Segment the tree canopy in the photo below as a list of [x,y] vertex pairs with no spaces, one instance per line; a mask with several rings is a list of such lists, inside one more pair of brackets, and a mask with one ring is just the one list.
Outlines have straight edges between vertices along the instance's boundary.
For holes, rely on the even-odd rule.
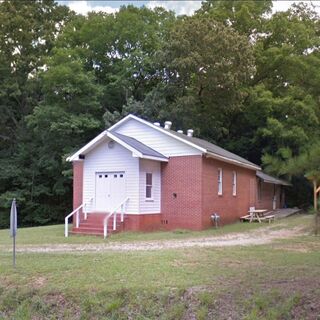
[[145,7],[123,6],[114,14],[92,12],[85,16],[77,14],[51,0],[31,1],[5,0],[0,3],[0,226],[7,226],[10,201],[15,196],[20,206],[22,224],[28,225],[60,222],[72,206],[72,174],[70,164],[65,161],[66,156],[94,137],[97,133],[131,112],[151,121],[172,120],[174,130],[193,128],[198,136],[218,144],[262,166],[267,172],[291,180],[294,186],[288,201],[295,206],[311,202],[311,190],[304,175],[319,174],[320,68],[320,17],[305,3],[294,5],[287,11],[272,14],[272,1],[204,1],[200,9],[191,16],[178,16],[162,8],[149,9]]

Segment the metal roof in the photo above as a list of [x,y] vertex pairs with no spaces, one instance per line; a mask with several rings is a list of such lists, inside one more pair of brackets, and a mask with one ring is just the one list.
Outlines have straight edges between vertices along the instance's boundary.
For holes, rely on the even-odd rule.
[[150,157],[154,157],[158,158],[167,159],[167,157],[151,148],[137,140],[131,137],[121,134],[117,132],[113,131],[112,134],[113,135],[142,154],[142,155]]
[[257,177],[258,177],[264,181],[266,183],[276,184],[280,185],[291,186],[291,184],[289,182],[276,178],[265,173],[261,171],[257,171],[256,173]]
[[172,130],[166,129],[160,126],[157,126],[150,122],[132,114],[130,114],[109,128],[109,131],[113,133],[118,126],[129,119],[134,119],[151,127],[159,131],[161,131],[193,147],[198,149],[209,156],[214,157],[222,161],[231,162],[240,166],[243,166],[255,170],[262,170],[259,166],[241,157],[214,144],[204,140],[194,137],[189,137],[186,135]]
[[199,150],[210,157],[216,158],[221,161],[229,162],[255,170],[262,170],[259,166],[231,152],[205,140],[194,137],[190,137],[182,133],[171,130],[165,129],[159,126],[156,126],[150,122],[131,114],[130,114],[124,118],[98,136],[77,152],[71,156],[67,158],[68,161],[72,161],[76,159],[80,153],[89,151],[104,137],[100,135],[106,135],[112,138],[112,135],[121,141],[129,147],[139,152],[141,156],[154,157],[168,161],[167,157],[137,140],[133,138],[116,132],[115,128],[122,124],[125,121],[132,118],[147,125],[165,133]]
[[226,158],[251,166],[256,167],[254,168],[259,169],[261,168],[257,165],[233,153],[227,150],[207,141],[196,137],[190,137],[182,133],[179,133],[175,131],[162,128],[165,131],[170,131],[170,133],[187,141],[191,142],[196,145],[207,150],[207,152],[215,154],[220,156]]

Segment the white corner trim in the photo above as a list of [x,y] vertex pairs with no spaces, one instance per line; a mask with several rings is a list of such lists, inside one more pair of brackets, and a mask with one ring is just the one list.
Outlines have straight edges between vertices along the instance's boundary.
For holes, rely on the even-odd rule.
[[213,158],[219,160],[237,165],[243,167],[253,170],[261,170],[261,168],[260,167],[256,165],[252,165],[241,162],[237,160],[232,159],[222,156],[212,153],[208,152],[207,155],[207,157]]
[[200,151],[204,153],[205,153],[208,151],[204,148],[200,147],[195,144],[177,136],[169,132],[171,131],[166,130],[163,128],[156,126],[153,124],[149,122],[134,115],[130,114],[109,128],[108,131],[111,130],[111,131],[116,128],[129,119],[133,119],[148,126],[169,136]]

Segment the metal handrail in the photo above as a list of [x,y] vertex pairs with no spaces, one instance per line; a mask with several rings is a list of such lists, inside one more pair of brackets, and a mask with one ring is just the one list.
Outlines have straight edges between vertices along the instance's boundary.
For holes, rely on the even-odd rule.
[[80,209],[84,207],[84,204],[81,204],[79,207],[74,210],[68,215],[65,218],[65,237],[68,237],[68,222],[69,218],[75,214],[76,212],[76,226],[78,229],[79,225],[79,213]]
[[125,221],[124,220],[124,206],[127,202],[129,199],[129,197],[127,197],[106,216],[103,222],[104,226],[104,240],[107,236],[107,228],[108,222],[111,216],[113,215],[113,230],[116,230],[116,220],[117,212],[116,212],[121,206],[121,222]]
[[79,216],[79,212],[81,208],[83,208],[84,218],[84,220],[87,220],[87,205],[92,203],[93,199],[93,198],[94,197],[90,198],[89,203],[85,203],[80,205],[79,207],[74,210],[68,215],[65,218],[65,237],[68,237],[68,221],[71,216],[73,216],[76,212],[76,227],[79,228],[80,221]]

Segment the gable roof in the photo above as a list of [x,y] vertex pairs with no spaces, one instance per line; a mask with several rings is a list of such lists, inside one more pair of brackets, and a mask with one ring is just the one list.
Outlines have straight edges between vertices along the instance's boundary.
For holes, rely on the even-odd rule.
[[133,138],[116,132],[112,132],[105,130],[100,134],[75,153],[65,160],[70,161],[78,160],[80,155],[84,155],[92,150],[99,144],[107,138],[109,138],[115,141],[133,153],[133,156],[146,159],[168,162],[168,158],[163,155],[155,150],[149,147],[137,140]]
[[265,173],[261,171],[257,171],[256,173],[257,177],[259,177],[263,182],[268,183],[280,185],[290,186],[292,185],[288,182],[278,178],[276,178]]
[[117,132],[112,132],[112,135],[116,136],[118,138],[122,141],[129,145],[133,148],[138,151],[144,156],[159,158],[161,158],[165,160],[167,160],[167,157],[157,151],[142,143],[134,138],[121,134]]
[[176,131],[164,129],[163,127],[157,126],[152,123],[131,114],[130,114],[124,118],[108,129],[113,132],[122,124],[130,119],[134,119],[137,121],[155,129],[178,140],[191,146],[209,156],[223,161],[231,163],[251,169],[256,170],[262,170],[259,166],[231,152],[205,140],[199,138],[193,137],[188,137],[187,135],[176,132]]

